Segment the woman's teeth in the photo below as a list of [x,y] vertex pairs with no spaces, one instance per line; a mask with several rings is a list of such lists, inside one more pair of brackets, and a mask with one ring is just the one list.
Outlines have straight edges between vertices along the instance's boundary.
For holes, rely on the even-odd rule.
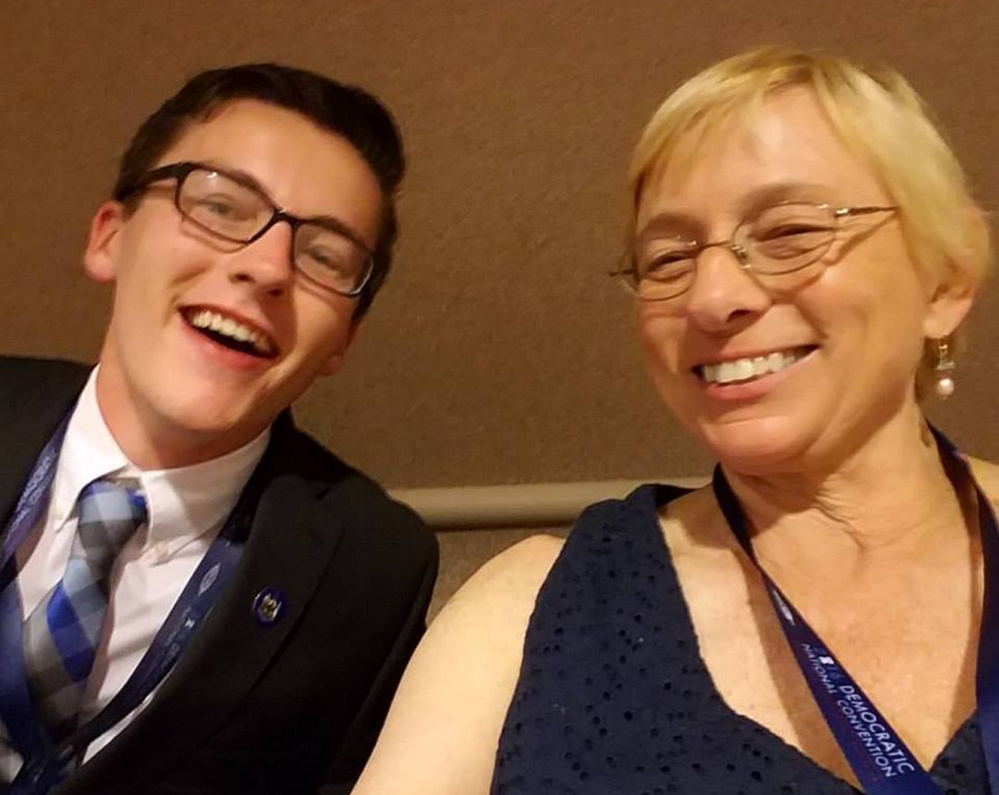
[[708,383],[726,384],[747,381],[772,373],[776,373],[800,360],[811,351],[806,348],[799,348],[788,351],[771,353],[770,355],[739,359],[715,364],[706,364],[699,368],[702,379]]

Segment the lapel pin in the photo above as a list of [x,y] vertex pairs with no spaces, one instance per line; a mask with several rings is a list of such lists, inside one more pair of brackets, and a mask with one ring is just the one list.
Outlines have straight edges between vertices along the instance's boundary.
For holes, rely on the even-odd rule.
[[253,612],[258,623],[264,626],[270,626],[277,622],[283,614],[285,598],[284,594],[280,589],[273,587],[267,587],[258,592],[253,601]]

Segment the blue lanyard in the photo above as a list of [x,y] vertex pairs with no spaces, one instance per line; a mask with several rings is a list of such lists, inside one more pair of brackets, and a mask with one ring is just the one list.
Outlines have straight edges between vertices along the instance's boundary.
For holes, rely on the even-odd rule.
[[49,752],[50,744],[37,720],[26,681],[23,656],[21,604],[16,581],[16,563],[14,555],[19,545],[41,518],[54,474],[58,455],[68,422],[68,417],[60,425],[41,453],[23,490],[16,506],[0,549],[0,659],[4,660],[0,668],[0,713],[12,744],[25,759],[44,756]]
[[[719,505],[740,545],[759,571],[787,640],[818,706],[865,793],[869,795],[940,795],[940,790],[896,732],[842,665],[758,563],[752,547],[750,534],[737,499],[720,468],[715,468],[712,485]],[[999,793],[999,625],[999,594],[994,583],[999,557],[999,529],[989,500],[975,482],[967,463],[953,444],[937,430],[931,427],[940,449],[952,460],[975,487],[979,508],[979,526],[983,541],[985,590],[976,682],[978,716],[992,791]]]
[[[40,455],[19,498],[0,549],[0,570],[6,571],[17,549],[31,530],[40,520],[42,512],[47,505],[47,498],[55,473],[55,467],[68,424],[68,416],[60,424]],[[6,577],[1,583],[5,589],[8,583]]]
[[64,421],[41,453],[16,507],[0,550],[0,647],[4,663],[0,668],[0,712],[13,744],[22,756],[22,768],[7,790],[8,795],[42,795],[57,784],[90,743],[138,707],[170,671],[235,570],[242,548],[236,537],[248,510],[241,501],[185,586],[173,608],[130,678],[104,709],[56,747],[48,739],[37,720],[24,676],[20,600],[16,580],[14,553],[41,517],[54,477],[56,464],[68,421]]

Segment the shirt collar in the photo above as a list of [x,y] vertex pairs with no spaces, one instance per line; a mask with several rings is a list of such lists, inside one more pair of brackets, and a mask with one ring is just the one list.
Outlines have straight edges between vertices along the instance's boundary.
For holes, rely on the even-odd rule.
[[111,475],[137,478],[141,483],[149,510],[147,544],[161,543],[161,548],[170,556],[196,538],[211,530],[217,529],[234,508],[243,487],[264,453],[271,435],[269,428],[245,445],[221,457],[189,466],[160,470],[141,470],[129,461],[115,440],[104,420],[97,402],[95,366],[71,415],[61,452],[50,504],[50,516],[56,529],[61,528],[72,513],[80,491],[96,478]]

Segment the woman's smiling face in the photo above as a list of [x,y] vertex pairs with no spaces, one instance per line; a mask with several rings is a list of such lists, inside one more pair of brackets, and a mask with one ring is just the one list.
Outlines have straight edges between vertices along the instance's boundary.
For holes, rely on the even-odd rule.
[[[933,300],[936,286],[925,283],[912,263],[895,215],[884,213],[848,220],[807,281],[797,276],[755,277],[726,247],[712,247],[699,254],[695,282],[684,295],[664,301],[635,301],[638,327],[650,376],[671,411],[725,463],[748,474],[795,471],[807,462],[829,462],[855,449],[877,429],[916,405],[913,383],[926,337],[950,333]],[[781,202],[808,202],[836,207],[891,206],[891,198],[868,167],[840,141],[811,92],[803,88],[786,88],[766,97],[759,112],[734,123],[681,171],[669,167],[644,186],[637,212],[636,241],[651,229],[701,241],[727,240],[742,221]]]

